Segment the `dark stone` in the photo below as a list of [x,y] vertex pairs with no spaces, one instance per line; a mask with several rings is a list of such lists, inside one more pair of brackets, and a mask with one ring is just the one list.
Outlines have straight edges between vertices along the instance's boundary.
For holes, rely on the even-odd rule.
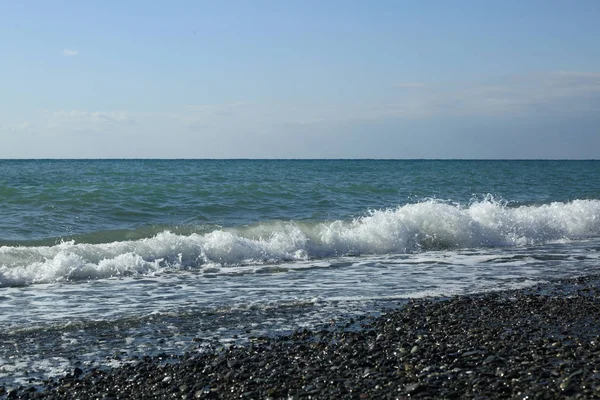
[[[86,374],[78,367],[61,379],[46,381],[40,391],[22,388],[9,391],[0,386],[0,395],[12,399],[41,397],[47,399],[78,398],[193,398],[224,399],[257,398],[313,398],[326,399],[355,398],[473,398],[482,399],[528,397],[538,399],[563,397],[592,398],[600,396],[600,350],[599,346],[600,318],[599,278],[589,278],[538,288],[470,296],[459,296],[444,300],[416,300],[397,310],[387,312],[377,318],[363,318],[358,322],[314,331],[302,330],[283,337],[255,339],[242,346],[202,353],[188,353],[176,359],[165,354],[137,359],[135,364],[107,370],[91,370]],[[574,284],[585,290],[573,291]]]

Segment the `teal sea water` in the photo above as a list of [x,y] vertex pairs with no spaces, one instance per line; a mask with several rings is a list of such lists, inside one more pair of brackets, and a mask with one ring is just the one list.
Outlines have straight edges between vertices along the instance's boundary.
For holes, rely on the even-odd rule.
[[549,279],[600,272],[600,161],[306,160],[4,160],[0,162],[0,384],[14,385],[58,374],[74,366],[114,365],[119,359],[163,352],[178,353],[194,348],[193,338],[212,338],[222,344],[262,334],[273,335],[301,327],[312,327],[339,317],[369,313],[398,300],[424,296],[440,296],[526,286]]

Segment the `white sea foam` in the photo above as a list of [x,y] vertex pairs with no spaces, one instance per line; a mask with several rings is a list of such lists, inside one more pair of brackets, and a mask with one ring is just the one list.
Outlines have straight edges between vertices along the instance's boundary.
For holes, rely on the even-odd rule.
[[147,239],[99,244],[66,242],[52,246],[22,247],[0,246],[0,286],[11,286],[67,280],[80,280],[132,275],[153,275],[167,268],[187,269],[230,268],[350,255],[414,253],[425,250],[446,250],[450,249],[536,245],[553,241],[572,240],[600,236],[600,200],[577,200],[567,203],[555,203],[533,206],[510,207],[490,197],[464,206],[433,200],[410,204],[391,209],[370,211],[367,215],[350,221],[340,220],[316,223],[296,222],[265,222],[254,226],[217,230],[204,234],[181,235],[166,231]]

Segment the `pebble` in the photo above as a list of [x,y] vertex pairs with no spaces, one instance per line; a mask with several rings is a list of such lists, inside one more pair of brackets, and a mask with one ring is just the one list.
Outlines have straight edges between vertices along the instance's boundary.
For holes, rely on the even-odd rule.
[[257,398],[380,399],[410,398],[429,399],[476,399],[517,398],[549,399],[564,397],[585,399],[600,397],[600,276],[590,276],[513,291],[453,297],[443,300],[429,299],[413,300],[403,307],[360,322],[360,329],[353,323],[314,331],[304,330],[283,336],[201,353],[187,353],[177,362],[164,364],[161,357],[147,357],[118,368],[91,371],[73,370],[62,378],[49,380],[41,387],[0,388],[0,395],[12,399],[33,399],[96,398],[137,399],[196,398],[223,399]]

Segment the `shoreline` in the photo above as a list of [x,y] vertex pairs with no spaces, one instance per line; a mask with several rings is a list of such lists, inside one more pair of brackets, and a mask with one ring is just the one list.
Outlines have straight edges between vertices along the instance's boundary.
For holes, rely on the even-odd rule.
[[22,387],[9,391],[0,387],[0,397],[29,399],[88,398],[110,399],[141,398],[201,398],[224,399],[254,398],[369,399],[438,398],[600,398],[600,275],[594,275],[542,284],[522,289],[460,296],[444,299],[420,299],[410,301],[400,309],[383,310],[382,315],[314,331],[305,330],[274,338],[259,338],[244,345],[234,345],[220,351],[187,353],[183,356],[144,358],[114,369],[94,369],[86,373],[77,368],[63,377],[47,380],[42,387]]

